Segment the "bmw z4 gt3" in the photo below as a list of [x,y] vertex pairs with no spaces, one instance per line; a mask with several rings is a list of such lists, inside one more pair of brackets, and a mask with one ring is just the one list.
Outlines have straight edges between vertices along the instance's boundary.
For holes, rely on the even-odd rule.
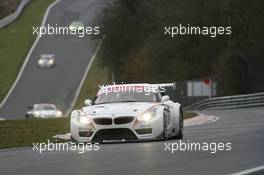
[[110,85],[102,87],[93,101],[89,100],[85,100],[85,106],[80,110],[74,110],[71,114],[71,134],[74,141],[80,142],[99,141],[97,142],[112,141],[149,140],[159,138],[167,139],[170,138],[177,138],[181,139],[183,136],[183,114],[181,109],[181,105],[170,100],[169,96],[163,94],[162,83],[156,88],[149,88],[155,86],[150,84],[123,84],[121,85]]

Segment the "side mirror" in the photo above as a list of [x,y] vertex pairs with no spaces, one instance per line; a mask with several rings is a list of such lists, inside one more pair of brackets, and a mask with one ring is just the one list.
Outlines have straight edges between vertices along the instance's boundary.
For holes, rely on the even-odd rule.
[[29,110],[34,108],[32,107],[34,106],[28,106],[27,109],[29,109]]
[[84,102],[84,105],[87,106],[91,106],[92,105],[92,101],[90,99],[86,99]]
[[163,96],[162,95],[161,102],[162,103],[166,102],[170,100],[170,97],[167,95]]

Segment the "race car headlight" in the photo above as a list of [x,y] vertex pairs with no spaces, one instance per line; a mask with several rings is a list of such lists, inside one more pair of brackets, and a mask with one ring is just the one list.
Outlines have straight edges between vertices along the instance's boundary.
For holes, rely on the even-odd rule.
[[84,27],[80,26],[79,28],[78,26],[78,31],[83,31],[84,29]]
[[86,116],[79,116],[77,119],[80,124],[84,125],[88,125],[92,123],[91,119],[90,119]]
[[53,64],[54,62],[54,60],[49,60],[49,64]]
[[91,123],[91,120],[87,117],[82,116],[77,119],[79,119],[79,123],[85,125],[87,125]]
[[36,111],[34,111],[33,114],[35,116],[39,116],[40,114],[40,112]]
[[70,26],[69,29],[71,30],[75,30],[75,27],[74,26]]
[[43,60],[39,60],[38,63],[39,64],[43,64],[45,62]]
[[62,112],[60,111],[56,111],[55,116],[58,117],[62,116]]
[[145,123],[151,122],[154,118],[156,114],[156,108],[150,108],[152,109],[148,110],[139,116],[137,119],[139,122],[147,122]]

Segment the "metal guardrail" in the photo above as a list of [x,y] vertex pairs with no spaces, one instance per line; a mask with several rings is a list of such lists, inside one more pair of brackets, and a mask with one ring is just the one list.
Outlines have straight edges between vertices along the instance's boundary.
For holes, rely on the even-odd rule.
[[16,10],[15,12],[4,18],[0,20],[0,29],[3,28],[11,23],[19,17],[19,16],[22,12],[25,6],[33,0],[22,0],[20,4]]
[[216,97],[210,99],[206,99],[199,102],[193,104],[184,108],[184,110],[194,110],[213,109],[231,109],[240,108],[253,107],[264,106],[264,93],[257,93],[255,94],[238,95],[234,96]]

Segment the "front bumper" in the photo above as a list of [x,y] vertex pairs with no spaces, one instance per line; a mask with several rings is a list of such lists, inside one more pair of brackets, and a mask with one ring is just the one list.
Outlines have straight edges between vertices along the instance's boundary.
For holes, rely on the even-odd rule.
[[114,119],[111,120],[113,121],[110,125],[109,122],[95,123],[94,119],[91,124],[87,125],[82,125],[78,122],[76,118],[71,118],[71,132],[73,139],[79,142],[88,142],[92,141],[96,142],[111,141],[124,141],[145,140],[154,139],[158,137],[162,134],[163,130],[163,122],[162,117],[157,117],[157,118],[149,123],[138,123],[138,122],[135,117],[131,122],[122,124],[115,124]]

